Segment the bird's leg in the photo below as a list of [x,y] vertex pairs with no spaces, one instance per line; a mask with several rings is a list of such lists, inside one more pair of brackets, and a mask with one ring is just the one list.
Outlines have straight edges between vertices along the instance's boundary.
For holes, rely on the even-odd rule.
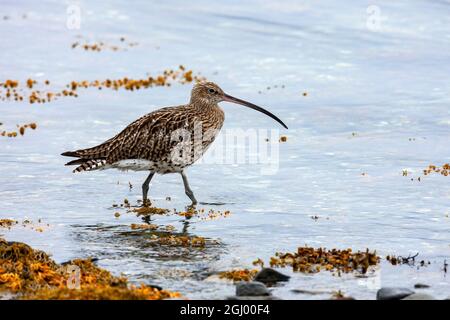
[[143,205],[145,206],[150,205],[150,202],[147,197],[149,188],[149,184],[155,173],[155,172],[152,171],[148,176],[144,182],[142,186],[143,198]]
[[196,205],[197,203],[197,201],[195,197],[193,192],[190,187],[188,181],[186,174],[185,175],[184,171],[181,171],[181,175],[182,177],[185,190],[185,194],[191,199],[192,203],[192,205]]

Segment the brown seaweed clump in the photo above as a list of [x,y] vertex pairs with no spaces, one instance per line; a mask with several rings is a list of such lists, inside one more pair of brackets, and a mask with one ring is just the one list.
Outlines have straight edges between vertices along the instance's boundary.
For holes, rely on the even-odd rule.
[[159,226],[155,224],[134,224],[134,223],[130,226],[132,230],[155,230],[159,228]]
[[192,207],[190,207],[185,211],[180,211],[182,212],[175,211],[174,213],[180,216],[186,217],[187,218],[191,218],[191,217],[199,215],[199,214],[204,212],[204,209],[196,210]]
[[[187,70],[182,64],[176,69],[166,69],[161,74],[138,79],[134,79],[127,77],[112,79],[100,79],[92,80],[72,81],[65,86],[65,89],[59,90],[47,90],[47,86],[51,85],[49,80],[39,84],[37,80],[31,79],[27,79],[23,85],[17,80],[8,79],[3,82],[0,81],[0,101],[15,101],[20,102],[26,100],[31,104],[38,103],[48,103],[63,97],[78,97],[79,93],[81,89],[94,88],[101,90],[105,89],[117,91],[121,89],[132,91],[140,90],[155,87],[169,87],[174,83],[188,84],[187,83],[204,81],[206,79],[198,74],[194,74],[192,70]],[[36,89],[41,86],[41,90]]]
[[220,272],[219,274],[219,278],[231,280],[235,282],[244,281],[252,281],[258,272],[258,270],[254,269],[237,269],[239,270],[235,270]]
[[18,221],[11,219],[0,219],[0,228],[7,228],[9,229],[14,225],[18,223]]
[[449,176],[450,174],[450,164],[448,163],[447,163],[440,167],[433,165],[429,165],[428,168],[423,170],[424,175],[428,175],[432,173],[436,173],[440,174],[444,176]]
[[158,215],[163,215],[169,213],[169,210],[167,209],[160,208],[147,206],[143,206],[143,207],[133,209],[132,211],[135,212],[138,217],[141,216]]
[[37,223],[34,222],[28,219],[26,219],[20,222],[16,220],[10,219],[0,219],[0,228],[5,228],[10,229],[15,226],[21,225],[22,227],[29,228],[37,232],[42,232],[46,229],[45,228],[51,226],[48,224],[43,224],[40,218]]
[[181,216],[188,218],[197,217],[201,220],[215,220],[221,218],[226,218],[231,215],[231,212],[228,210],[223,211],[210,209],[207,211],[203,208],[197,210],[192,207],[190,207],[185,211],[174,211],[175,214]]
[[7,130],[0,131],[0,136],[11,137],[17,137],[19,133],[22,137],[24,135],[27,128],[32,128],[30,129],[35,130],[37,127],[36,123],[28,123],[30,124],[18,125],[17,126],[17,131],[5,131]]
[[139,44],[138,42],[134,42],[126,41],[125,37],[121,37],[120,39],[121,45],[111,45],[107,44],[102,41],[89,43],[85,40],[84,44],[77,41],[77,42],[72,43],[71,48],[73,49],[77,48],[77,47],[85,50],[86,51],[90,51],[99,52],[103,50],[120,51],[126,51],[128,46],[129,47],[134,47],[138,45]]
[[[16,295],[20,299],[87,299],[91,300],[108,299],[145,299],[152,300],[179,297],[180,293],[162,290],[144,285],[138,287],[129,284],[126,278],[113,276],[110,272],[94,265],[91,259],[76,259],[64,264],[57,264],[43,251],[33,249],[24,243],[14,242],[8,242],[0,238],[0,291],[7,291]],[[72,270],[78,270],[78,275],[68,272],[69,267]],[[79,283],[77,287],[70,286],[74,281]]]
[[80,290],[65,288],[44,289],[36,292],[30,295],[25,295],[22,299],[31,300],[159,300],[171,298],[176,298],[180,296],[178,293],[174,293],[143,285],[137,287],[132,285],[130,288],[124,287],[105,286],[101,287],[96,285],[86,285]]
[[292,266],[294,272],[315,273],[322,271],[320,270],[335,271],[340,275],[341,272],[346,273],[357,271],[365,274],[368,270],[370,266],[374,266],[378,264],[380,260],[380,257],[376,255],[376,252],[371,253],[368,249],[364,252],[359,252],[353,253],[351,248],[342,250],[336,249],[328,250],[325,248],[299,247],[296,253],[276,253],[276,256],[271,258],[270,263],[271,267],[281,267]]
[[[202,237],[198,236],[179,235],[169,234],[153,234],[150,238],[150,242],[151,244],[171,246],[174,247],[187,247],[204,248],[206,245],[206,239]],[[213,243],[217,244],[217,241],[213,241]]]
[[38,250],[34,250],[26,244],[13,242],[8,242],[0,238],[0,290],[8,290],[14,292],[24,292],[36,290],[36,289],[49,286],[60,286],[64,280],[63,276],[58,270],[57,264],[49,258],[47,254]]
[[227,218],[231,213],[229,210],[221,211],[220,210],[216,211],[212,209],[210,209],[207,213],[206,217],[202,217],[201,220],[215,220],[221,218]]
[[415,259],[419,256],[419,252],[414,255],[409,255],[406,257],[402,256],[388,255],[386,256],[386,260],[392,265],[404,265],[415,266],[417,262],[418,267],[423,267],[431,264],[431,262],[429,261],[421,260],[419,261]]

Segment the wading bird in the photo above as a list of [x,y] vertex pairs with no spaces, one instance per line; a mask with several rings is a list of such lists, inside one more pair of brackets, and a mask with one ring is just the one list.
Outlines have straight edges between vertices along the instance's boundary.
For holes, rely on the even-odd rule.
[[202,155],[215,139],[224,122],[224,112],[217,104],[222,101],[231,102],[245,106],[263,113],[274,119],[287,129],[286,125],[277,117],[265,109],[243,100],[227,95],[217,84],[210,82],[203,82],[195,85],[192,90],[190,102],[184,105],[162,108],[145,115],[131,123],[122,131],[114,137],[95,147],[61,153],[65,156],[79,158],[65,164],[68,165],[78,165],[73,172],[78,172],[112,168],[123,170],[146,171],[150,172],[142,186],[143,199],[144,205],[149,202],[148,197],[149,183],[155,174],[180,173],[182,178],[186,194],[195,206],[197,201],[190,187],[184,169],[194,163]]

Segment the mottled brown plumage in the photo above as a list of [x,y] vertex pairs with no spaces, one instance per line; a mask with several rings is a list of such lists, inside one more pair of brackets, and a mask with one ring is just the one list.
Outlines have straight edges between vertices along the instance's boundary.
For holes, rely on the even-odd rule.
[[287,128],[279,119],[264,109],[244,101],[225,94],[220,87],[211,82],[196,84],[192,90],[190,103],[183,105],[159,109],[143,116],[132,123],[114,137],[95,147],[66,152],[61,155],[79,158],[68,163],[65,165],[79,165],[73,172],[89,171],[99,169],[115,168],[123,170],[145,170],[151,172],[143,186],[143,199],[147,201],[148,184],[155,173],[164,174],[177,172],[182,174],[186,192],[195,205],[196,201],[183,170],[201,157],[215,139],[224,122],[224,112],[217,104],[222,101],[227,101],[241,104],[269,115]]

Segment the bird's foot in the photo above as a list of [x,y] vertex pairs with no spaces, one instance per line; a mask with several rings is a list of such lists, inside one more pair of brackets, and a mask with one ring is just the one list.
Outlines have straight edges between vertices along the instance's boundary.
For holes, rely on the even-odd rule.
[[143,198],[142,206],[145,207],[150,207],[152,204],[150,200],[151,199],[146,198],[144,200]]
[[186,206],[186,211],[195,211],[197,203],[197,202],[194,203],[193,201],[190,205]]

